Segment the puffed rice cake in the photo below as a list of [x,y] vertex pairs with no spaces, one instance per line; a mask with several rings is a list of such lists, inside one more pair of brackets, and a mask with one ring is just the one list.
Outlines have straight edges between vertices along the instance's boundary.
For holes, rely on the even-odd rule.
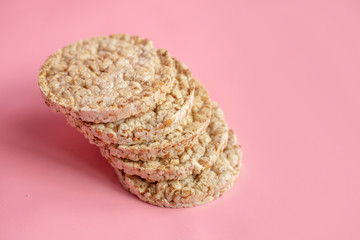
[[69,124],[85,134],[88,139],[96,138],[105,144],[112,144],[129,145],[145,143],[159,139],[177,127],[185,118],[191,109],[193,101],[195,88],[195,83],[190,71],[184,64],[174,58],[174,67],[173,69],[175,77],[174,85],[170,92],[167,94],[165,100],[154,106],[151,110],[144,113],[114,122],[104,123],[97,123],[85,122],[79,119],[69,115],[66,117]]
[[241,166],[241,149],[237,142],[236,137],[233,131],[229,131],[229,135],[228,144],[215,163],[208,169],[197,175],[191,175],[182,180],[175,180],[152,183],[142,179],[137,176],[124,174],[121,170],[115,169],[117,176],[123,187],[143,201],[160,207],[177,208],[191,207],[207,203],[216,199],[229,190],[237,179]]
[[228,137],[228,127],[225,121],[223,113],[219,106],[215,102],[212,105],[212,114],[210,123],[205,132],[200,135],[195,144],[184,152],[172,158],[157,158],[152,161],[132,161],[127,159],[123,159],[112,156],[105,148],[100,148],[103,156],[107,159],[114,168],[122,169],[125,174],[132,175],[136,175],[150,182],[156,182],[175,179],[183,179],[192,174],[199,174],[210,167],[218,159],[220,152],[222,152],[227,143]]
[[52,110],[73,116],[84,121],[99,123],[114,122],[147,111],[157,103],[161,101],[170,90],[174,81],[172,58],[165,49],[156,50],[150,40],[124,34],[115,34],[115,35],[96,37],[79,41],[64,47],[50,56],[41,67],[39,74],[39,86],[46,103]]
[[124,158],[136,161],[142,160],[143,161],[153,160],[156,158],[172,158],[183,152],[194,144],[199,135],[205,131],[210,121],[211,113],[211,100],[205,88],[197,79],[195,82],[195,88],[194,99],[191,111],[186,118],[186,121],[159,140],[148,142],[143,144],[129,145],[130,146],[114,144],[106,145],[103,142],[96,138],[89,139],[90,143],[96,144],[100,147],[106,147],[106,149],[110,154],[119,158]]

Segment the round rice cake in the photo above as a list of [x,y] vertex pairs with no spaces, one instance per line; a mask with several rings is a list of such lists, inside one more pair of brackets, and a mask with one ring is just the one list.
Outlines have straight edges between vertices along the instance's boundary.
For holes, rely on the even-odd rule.
[[186,150],[186,148],[190,148],[195,142],[199,135],[205,131],[210,121],[211,113],[211,101],[207,91],[197,79],[195,82],[195,88],[194,99],[191,111],[187,116],[184,122],[168,134],[166,134],[163,138],[153,141],[141,144],[131,145],[123,145],[113,144],[107,145],[97,138],[89,138],[90,142],[99,146],[100,147],[106,147],[105,151],[108,151],[112,155],[119,158],[124,158],[136,161],[140,160],[145,161],[153,160],[156,158],[171,158],[180,154]]
[[217,159],[220,153],[226,145],[228,138],[228,128],[224,118],[223,112],[217,104],[213,103],[210,123],[205,132],[201,134],[194,145],[176,157],[170,158],[157,158],[152,161],[133,161],[126,159],[118,158],[113,156],[103,148],[101,148],[102,155],[106,158],[113,167],[123,170],[125,174],[132,175],[136,175],[150,182],[158,182],[166,180],[183,179],[192,174],[198,174],[212,166]]
[[150,111],[134,116],[114,122],[104,123],[94,123],[81,121],[80,119],[68,115],[67,120],[70,125],[78,129],[85,134],[88,135],[87,138],[97,138],[107,144],[111,144],[111,143],[123,145],[140,144],[158,139],[169,133],[183,121],[191,109],[194,96],[195,87],[195,83],[189,70],[184,64],[174,58],[174,69],[175,81],[172,89],[166,96],[165,100],[153,107]]
[[150,40],[124,34],[117,34],[108,36],[103,36],[82,40],[64,47],[50,56],[41,67],[39,74],[39,86],[46,103],[52,110],[73,116],[84,121],[99,123],[104,122],[112,122],[145,112],[164,98],[171,88],[174,81],[172,58],[165,49],[156,50]]
[[228,144],[215,163],[208,169],[197,175],[191,175],[182,180],[175,180],[152,183],[142,179],[137,176],[124,174],[121,170],[115,168],[115,171],[121,184],[130,192],[138,197],[142,201],[161,207],[178,208],[191,207],[207,203],[216,199],[231,188],[233,184],[236,180],[241,166],[241,149],[237,142],[235,134],[231,131],[229,131],[229,135]]

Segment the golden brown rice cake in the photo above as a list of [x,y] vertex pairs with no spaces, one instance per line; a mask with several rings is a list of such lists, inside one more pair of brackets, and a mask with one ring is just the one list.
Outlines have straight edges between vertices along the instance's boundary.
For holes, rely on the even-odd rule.
[[227,146],[212,167],[197,175],[191,175],[182,180],[175,180],[152,183],[142,179],[136,176],[124,174],[121,170],[115,169],[116,174],[118,175],[119,180],[126,189],[143,201],[160,207],[179,208],[197,206],[214,200],[230,189],[237,178],[241,165],[241,149],[237,142],[236,138],[233,132],[229,130],[229,138]]

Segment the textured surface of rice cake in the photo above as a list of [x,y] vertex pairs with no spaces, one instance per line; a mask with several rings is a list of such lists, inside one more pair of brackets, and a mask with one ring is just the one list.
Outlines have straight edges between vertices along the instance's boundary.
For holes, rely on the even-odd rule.
[[89,138],[90,142],[101,147],[106,147],[106,151],[110,154],[119,158],[126,158],[135,161],[142,160],[144,161],[153,160],[157,157],[162,158],[171,158],[180,154],[193,145],[200,134],[205,131],[210,121],[211,113],[211,100],[205,88],[196,79],[195,86],[194,101],[190,112],[183,123],[161,139],[142,144],[132,145],[127,146],[115,144],[105,145],[103,142],[96,138]]
[[142,179],[136,176],[124,174],[121,170],[115,169],[115,171],[118,176],[119,180],[126,189],[143,201],[160,207],[179,208],[197,206],[214,200],[230,189],[237,178],[241,165],[241,149],[237,142],[236,137],[232,131],[229,131],[229,135],[228,144],[213,166],[198,175],[192,175],[182,180],[175,180],[152,183]]
[[67,120],[70,125],[77,128],[81,132],[85,134],[90,139],[95,137],[107,144],[111,144],[111,143],[124,145],[139,144],[146,142],[155,140],[160,138],[167,134],[181,123],[187,115],[191,109],[194,96],[195,87],[195,83],[190,72],[186,66],[178,60],[174,59],[174,67],[173,69],[175,77],[174,85],[170,92],[167,94],[165,100],[153,107],[150,111],[115,122],[105,123],[93,123],[81,121],[81,120],[68,115]]
[[224,118],[223,112],[217,104],[213,103],[211,120],[209,125],[204,133],[200,135],[195,144],[181,154],[173,158],[157,158],[152,161],[133,161],[126,159],[117,158],[102,149],[103,156],[108,159],[108,160],[113,167],[123,170],[125,174],[139,176],[144,179],[151,182],[178,179],[183,179],[192,174],[198,174],[207,169],[218,159],[220,153],[226,145],[228,138],[228,128]]
[[39,74],[39,86],[46,103],[49,107],[55,111],[71,115],[84,121],[95,122],[112,122],[132,116],[147,111],[158,102],[164,99],[166,94],[171,88],[174,81],[173,70],[173,60],[165,49],[156,50],[150,40],[123,34],[116,35],[104,36],[82,40],[64,47],[50,56],[41,67]]

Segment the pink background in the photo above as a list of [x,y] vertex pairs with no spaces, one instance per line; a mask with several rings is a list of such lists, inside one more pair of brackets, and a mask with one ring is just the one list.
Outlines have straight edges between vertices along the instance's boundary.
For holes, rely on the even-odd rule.
[[[99,1],[95,2],[66,0],[57,3],[50,1],[17,1],[3,0],[0,4],[0,80],[1,137],[0,198],[0,239],[145,239],[360,239],[360,96],[360,1],[253,1]],[[44,104],[37,85],[37,73],[43,61],[55,50],[79,39],[117,32],[135,34],[153,39],[157,47],[164,47],[188,65],[195,76],[203,82],[212,96],[223,108],[230,126],[235,130],[244,150],[244,167],[239,180],[231,191],[215,202],[196,208],[176,210],[158,208],[141,202],[121,188],[111,168],[100,155],[97,148],[89,144],[83,136],[67,125],[62,115],[51,112]]]

